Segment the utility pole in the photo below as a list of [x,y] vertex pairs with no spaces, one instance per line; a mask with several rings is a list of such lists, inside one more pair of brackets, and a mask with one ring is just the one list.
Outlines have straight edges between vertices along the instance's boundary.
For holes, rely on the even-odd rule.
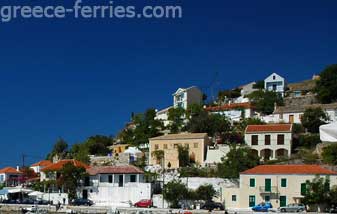
[[25,159],[26,155],[24,154],[22,154],[22,167],[26,166],[25,165]]

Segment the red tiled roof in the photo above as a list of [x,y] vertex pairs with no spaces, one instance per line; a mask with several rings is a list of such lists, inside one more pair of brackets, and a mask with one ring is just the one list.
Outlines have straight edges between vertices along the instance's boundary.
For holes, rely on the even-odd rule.
[[11,174],[22,174],[22,172],[18,171],[14,168],[10,167],[7,167],[2,169],[1,168],[0,173]]
[[240,173],[241,174],[263,174],[267,175],[274,174],[300,174],[321,175],[337,175],[337,172],[330,170],[329,170],[318,165],[260,165],[253,168],[252,168]]
[[268,124],[266,125],[248,125],[246,129],[246,133],[264,132],[291,132],[292,130],[292,125],[290,124]]
[[123,166],[111,166],[93,167],[87,169],[87,171],[89,175],[106,174],[143,174],[144,172],[140,169],[132,165],[125,165]]
[[206,107],[206,111],[222,111],[234,109],[240,108],[249,109],[247,108],[252,108],[252,104],[249,102],[245,102],[247,103],[235,103],[227,104],[220,106],[212,106]]
[[42,169],[41,171],[57,171],[61,169],[62,169],[65,164],[70,163],[74,165],[75,167],[88,169],[89,167],[89,166],[79,161],[71,159],[64,159],[66,160],[61,160],[56,163],[54,163]]
[[52,162],[48,160],[44,160],[40,161],[31,165],[33,167],[37,166],[41,166],[45,167],[52,164]]

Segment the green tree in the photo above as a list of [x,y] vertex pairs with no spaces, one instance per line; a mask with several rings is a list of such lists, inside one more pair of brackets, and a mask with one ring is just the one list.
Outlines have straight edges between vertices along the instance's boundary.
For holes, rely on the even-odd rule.
[[320,74],[320,78],[317,82],[316,89],[318,99],[323,103],[329,103],[337,101],[337,64],[334,64],[329,66],[323,70]]
[[59,172],[61,176],[59,178],[57,182],[59,186],[64,188],[63,189],[69,194],[69,199],[71,200],[76,198],[76,190],[79,183],[79,182],[84,180],[85,176],[87,176],[86,170],[85,169],[80,167],[75,167],[72,163],[68,163],[63,166],[63,167]]
[[321,177],[317,177],[312,181],[307,181],[303,199],[302,202],[307,205],[321,205],[327,203],[329,200],[330,183],[329,179],[325,179]]
[[149,109],[144,112],[146,113],[134,114],[133,113],[132,119],[132,123],[134,127],[135,128],[127,128],[120,132],[118,136],[119,139],[124,143],[129,144],[134,146],[138,146],[142,144],[146,144],[149,143],[148,139],[154,137],[161,135],[160,131],[163,129],[163,123],[160,121],[155,119],[156,113],[155,109]]
[[185,146],[179,145],[177,149],[178,151],[179,167],[183,167],[188,166],[190,165],[189,148]]
[[329,164],[333,165],[337,165],[337,144],[332,144],[330,145],[329,145],[323,148],[322,156],[323,162]]
[[314,133],[318,133],[319,131],[319,127],[327,123],[325,122],[329,120],[329,117],[326,112],[322,110],[323,109],[319,107],[317,108],[310,108],[306,109],[302,117],[302,120],[301,120],[303,127],[305,127],[309,132]]
[[84,163],[89,164],[90,162],[89,153],[88,146],[87,148],[86,144],[74,144],[71,149],[71,155],[73,159],[80,161]]
[[194,116],[198,115],[202,112],[205,111],[202,105],[196,104],[197,103],[193,104],[192,104],[187,107],[186,114],[186,118],[190,118],[189,119]]
[[247,96],[252,102],[254,104],[257,111],[262,113],[265,114],[269,114],[273,113],[275,103],[280,106],[281,105],[283,105],[283,99],[281,95],[277,93],[272,91],[268,91],[258,90],[259,91],[255,91],[248,95]]
[[169,109],[168,114],[168,120],[171,122],[169,127],[172,134],[173,133],[179,133],[182,129],[184,125],[184,119],[185,111],[183,108],[177,107],[179,108],[173,108]]
[[217,193],[213,186],[210,184],[205,184],[207,185],[203,185],[199,186],[197,190],[196,191],[197,199],[201,200],[210,201],[212,200],[214,196],[216,196]]
[[232,145],[230,150],[224,158],[222,159],[222,163],[219,163],[217,166],[219,176],[225,178],[239,178],[239,173],[241,172],[259,165],[260,161],[260,160],[256,153],[255,153],[248,147],[236,147],[236,145]]
[[61,138],[59,139],[58,139],[56,143],[55,143],[53,148],[51,152],[47,155],[47,159],[50,160],[52,160],[55,155],[62,159],[66,157],[68,152],[68,143],[64,140]]
[[335,204],[337,201],[337,186],[335,186],[337,185],[333,186],[329,192],[329,198],[330,204]]
[[167,200],[172,208],[179,208],[179,206],[178,202],[181,200],[188,198],[189,191],[188,190],[186,186],[179,180],[174,180],[169,182],[164,186],[163,193],[164,199]]
[[189,121],[186,127],[187,130],[192,133],[208,133],[209,136],[213,136],[218,133],[218,134],[222,134],[230,130],[231,126],[229,120],[225,117],[221,115],[215,114],[209,114],[205,111],[201,111],[198,115],[193,116]]
[[253,86],[254,89],[264,89],[265,85],[264,80],[258,80],[260,81],[256,81],[256,82]]

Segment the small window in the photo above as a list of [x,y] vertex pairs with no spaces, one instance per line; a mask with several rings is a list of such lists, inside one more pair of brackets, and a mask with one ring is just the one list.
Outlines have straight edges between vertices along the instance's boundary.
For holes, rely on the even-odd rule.
[[252,135],[251,138],[251,145],[258,145],[258,135]]
[[281,181],[281,187],[287,187],[287,179],[286,178],[282,178]]
[[159,149],[159,145],[157,144],[155,144],[155,150],[158,150]]
[[255,187],[255,180],[256,179],[252,178],[250,180],[250,187]]
[[279,134],[278,136],[277,134],[277,144],[280,145],[284,145],[284,135],[283,134]]
[[164,144],[164,149],[168,149],[168,148],[167,144]]
[[270,145],[270,137],[272,136],[268,135],[265,135],[265,145]]
[[265,197],[265,202],[270,202],[270,197],[271,196],[267,195]]
[[104,180],[103,176],[99,176],[101,177],[99,179],[101,183],[105,181]]
[[109,183],[113,183],[113,176],[111,175],[108,176],[108,181]]
[[301,194],[303,197],[306,193],[306,183],[302,183],[301,186]]
[[135,181],[136,183],[136,175],[130,175],[130,182],[134,183]]
[[235,202],[237,201],[237,196],[236,195],[232,195],[232,201]]
[[198,143],[194,143],[194,148],[198,148]]
[[276,78],[275,74],[274,76],[273,74],[273,80],[277,79]]

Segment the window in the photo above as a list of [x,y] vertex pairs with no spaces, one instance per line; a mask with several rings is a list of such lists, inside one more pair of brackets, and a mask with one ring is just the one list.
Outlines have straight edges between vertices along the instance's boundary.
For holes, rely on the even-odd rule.
[[252,178],[250,180],[250,187],[255,187],[255,180],[256,179]]
[[237,196],[236,195],[232,195],[232,201],[235,202],[237,201]]
[[305,195],[306,191],[306,183],[301,183],[301,194],[302,196]]
[[250,195],[249,198],[249,207],[254,207],[255,205],[255,195]]
[[194,148],[198,148],[198,143],[194,143]]
[[113,183],[113,176],[111,175],[108,176],[108,181],[109,183]]
[[274,76],[273,74],[273,80],[277,79],[276,78],[275,74]]
[[136,175],[130,175],[130,182],[134,183],[135,181],[136,183]]
[[270,197],[271,196],[267,195],[265,197],[265,202],[270,202]]
[[281,181],[281,187],[287,187],[287,179],[286,178],[282,178]]
[[0,175],[0,181],[3,182],[4,180],[4,175]]
[[267,178],[265,180],[265,192],[271,192],[271,179]]
[[270,145],[270,135],[265,135],[265,145]]
[[251,138],[251,144],[254,145],[258,145],[258,135],[252,135]]
[[159,145],[157,144],[155,144],[155,150],[158,150],[159,149]]
[[167,144],[164,144],[164,149],[168,149],[168,148]]
[[103,176],[99,176],[99,179],[101,183],[104,182],[104,177]]
[[283,134],[279,134],[278,136],[277,134],[277,144],[280,145],[284,145],[284,135]]

